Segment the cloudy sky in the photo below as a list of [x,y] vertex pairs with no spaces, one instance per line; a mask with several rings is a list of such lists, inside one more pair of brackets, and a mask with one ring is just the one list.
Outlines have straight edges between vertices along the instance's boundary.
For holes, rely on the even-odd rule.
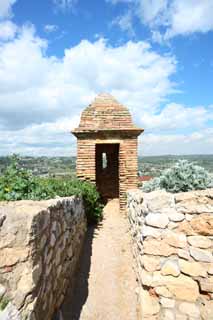
[[141,155],[213,153],[213,0],[46,0],[0,0],[0,155],[10,154],[14,152],[27,155],[75,155],[75,138],[70,135],[70,130],[78,125],[80,113],[99,92],[109,92],[130,109],[137,124],[146,130],[140,140],[139,151]]

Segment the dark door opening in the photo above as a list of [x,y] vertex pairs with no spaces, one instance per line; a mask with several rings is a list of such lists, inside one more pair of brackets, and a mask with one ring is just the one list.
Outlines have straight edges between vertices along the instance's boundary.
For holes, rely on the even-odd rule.
[[109,199],[118,198],[119,196],[119,144],[96,144],[96,186],[102,197],[105,201]]

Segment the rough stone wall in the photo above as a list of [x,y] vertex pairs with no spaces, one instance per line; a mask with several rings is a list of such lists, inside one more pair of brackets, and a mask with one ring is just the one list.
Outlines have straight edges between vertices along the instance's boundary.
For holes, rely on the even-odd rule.
[[2,313],[0,310],[0,319],[7,319],[50,320],[54,312],[59,308],[63,301],[68,287],[73,284],[76,265],[78,261],[86,230],[86,219],[84,211],[82,198],[73,197],[67,198],[59,198],[54,200],[42,201],[23,201],[4,203],[0,203],[0,304],[8,298],[10,302]]
[[154,319],[177,320],[198,319],[213,320],[213,188],[208,190],[175,194],[170,194],[163,191],[157,191],[149,193],[143,193],[139,190],[133,190],[128,193],[128,213],[133,241],[133,250],[137,263],[137,271],[139,283],[139,294],[141,305],[142,319]]

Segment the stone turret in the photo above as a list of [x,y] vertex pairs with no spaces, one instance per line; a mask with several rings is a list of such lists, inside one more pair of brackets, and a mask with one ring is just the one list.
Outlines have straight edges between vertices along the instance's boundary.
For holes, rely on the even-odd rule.
[[77,176],[81,179],[88,180],[96,184],[97,188],[105,200],[116,197],[120,197],[120,204],[122,210],[125,206],[125,194],[127,189],[136,188],[138,183],[137,170],[138,172],[137,153],[137,137],[144,131],[133,124],[131,115],[127,108],[118,102],[114,97],[109,94],[104,93],[97,96],[94,100],[82,113],[79,127],[71,131],[77,138],[78,147],[77,162]]

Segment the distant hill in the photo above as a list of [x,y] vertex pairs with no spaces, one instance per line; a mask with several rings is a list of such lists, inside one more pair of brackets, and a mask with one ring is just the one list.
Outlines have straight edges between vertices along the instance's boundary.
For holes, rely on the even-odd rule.
[[154,156],[149,156],[139,157],[139,169],[142,173],[142,175],[159,176],[162,170],[163,170],[170,167],[176,162],[179,160],[183,159],[195,163],[200,166],[203,167],[211,173],[213,174],[213,154],[211,155],[176,155]]
[[[167,155],[165,156],[149,156],[139,157],[139,171],[141,171],[142,175],[155,177],[160,175],[161,171],[172,166],[175,162],[181,159],[185,159],[198,165],[203,167],[213,174],[213,155]],[[32,170],[35,175],[48,175],[65,176],[63,175],[75,176],[76,164],[76,157],[33,157],[26,156],[26,157],[21,158],[20,165],[25,168]],[[0,175],[9,163],[10,159],[9,157],[0,157]]]
[[[25,156],[27,157],[22,157],[20,161],[20,166],[27,169],[31,170],[35,175],[43,176],[50,175],[58,176],[71,175],[71,176],[75,175],[76,161],[76,157],[44,157],[46,156],[38,157],[33,157]],[[10,158],[8,157],[0,157],[0,174],[10,162]]]

